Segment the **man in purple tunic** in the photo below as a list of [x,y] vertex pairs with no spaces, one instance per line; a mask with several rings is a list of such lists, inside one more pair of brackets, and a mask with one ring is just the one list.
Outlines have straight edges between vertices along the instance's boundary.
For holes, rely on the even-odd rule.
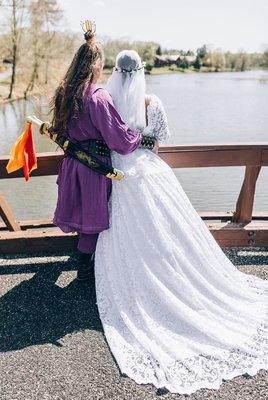
[[[124,155],[130,153],[140,146],[143,140],[140,134],[124,123],[114,107],[112,99],[108,92],[97,84],[103,68],[104,56],[100,45],[95,39],[96,25],[88,20],[83,23],[85,43],[80,46],[71,63],[64,78],[57,89],[53,101],[53,126],[55,131],[67,135],[71,141],[75,142],[86,149],[90,141],[95,140],[102,141],[110,149]],[[109,228],[108,202],[111,190],[111,180],[95,172],[70,155],[66,153],[61,163],[57,180],[58,188],[58,197],[53,222],[65,232],[77,232],[79,261],[77,278],[83,280],[90,277],[93,267],[93,258],[99,233]],[[111,166],[111,160],[109,155],[98,154],[97,158]],[[152,142],[149,148],[153,147]]]
[[[108,204],[112,181],[104,176],[94,172],[74,158],[66,154],[61,163],[57,180],[58,188],[58,199],[53,221],[63,232],[78,232],[78,249],[81,253],[92,255],[95,250],[98,234],[109,227]],[[77,118],[71,118],[67,126],[66,132],[71,140],[77,142],[83,146],[83,141],[90,139],[99,139],[105,141],[110,150],[114,150],[121,154],[127,154],[139,147],[141,140],[141,135],[124,123],[115,108],[111,97],[107,91],[96,84],[88,84],[83,93],[83,107],[79,110]],[[109,157],[98,155],[99,159],[111,165],[111,161]]]

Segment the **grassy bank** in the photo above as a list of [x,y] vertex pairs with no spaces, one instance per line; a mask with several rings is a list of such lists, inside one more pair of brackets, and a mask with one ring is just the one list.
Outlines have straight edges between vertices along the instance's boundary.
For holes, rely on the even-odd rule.
[[[67,66],[62,66],[60,70],[53,69],[48,82],[46,83],[37,81],[35,85],[33,90],[27,93],[27,98],[35,96],[41,96],[45,97],[49,99],[53,96],[54,92],[58,85],[66,70]],[[17,100],[25,98],[25,90],[27,86],[27,83],[24,79],[23,75],[18,74],[16,82],[13,91],[12,99],[7,98],[9,93],[10,83],[10,77],[0,80],[0,105],[6,104]],[[100,83],[105,83],[110,75],[113,69],[104,69],[102,77]]]

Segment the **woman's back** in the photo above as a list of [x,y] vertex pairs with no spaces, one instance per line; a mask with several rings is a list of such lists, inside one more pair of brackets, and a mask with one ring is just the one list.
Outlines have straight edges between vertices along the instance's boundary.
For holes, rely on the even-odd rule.
[[[166,164],[154,153],[147,149],[138,148],[133,152],[125,156],[120,155],[116,152],[112,152],[111,156],[113,165],[114,167],[124,171],[125,176],[125,180],[134,176],[137,178],[136,183],[139,178],[150,173],[155,173],[159,170],[162,170],[166,168]],[[143,131],[143,135],[151,136],[157,138],[160,143],[164,143],[170,136],[167,118],[163,105],[159,97],[153,94],[149,95],[146,95],[145,100],[147,124]],[[137,185],[136,190],[139,191],[139,185]]]

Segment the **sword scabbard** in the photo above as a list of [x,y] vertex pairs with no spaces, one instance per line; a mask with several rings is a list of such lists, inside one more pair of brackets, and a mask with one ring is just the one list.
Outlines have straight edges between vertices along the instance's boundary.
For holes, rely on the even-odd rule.
[[110,179],[119,181],[123,179],[124,175],[123,171],[116,169],[100,160],[92,154],[86,152],[83,148],[67,139],[66,136],[61,135],[52,130],[52,125],[48,122],[41,122],[39,130],[40,134],[48,136],[52,140],[68,154],[72,156],[85,165],[91,169],[105,176]]

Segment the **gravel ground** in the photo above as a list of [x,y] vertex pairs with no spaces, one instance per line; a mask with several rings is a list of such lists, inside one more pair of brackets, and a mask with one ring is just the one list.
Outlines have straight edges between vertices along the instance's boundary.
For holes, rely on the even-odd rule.
[[[171,399],[184,400],[261,400],[268,399],[268,371],[261,370],[256,376],[240,376],[229,381],[223,382],[219,390],[202,389],[190,396],[174,394],[155,389],[152,385],[139,385],[130,379],[121,375],[104,338],[96,304],[94,283],[82,284],[74,281],[75,273],[76,259],[74,254],[54,254],[53,256],[39,253],[28,257],[24,255],[8,256],[0,256],[1,290],[1,400],[63,400],[67,399],[82,400],[101,399],[132,400]],[[268,279],[268,248],[237,249],[231,248],[224,250],[233,263],[243,272],[256,275],[264,279]]]

